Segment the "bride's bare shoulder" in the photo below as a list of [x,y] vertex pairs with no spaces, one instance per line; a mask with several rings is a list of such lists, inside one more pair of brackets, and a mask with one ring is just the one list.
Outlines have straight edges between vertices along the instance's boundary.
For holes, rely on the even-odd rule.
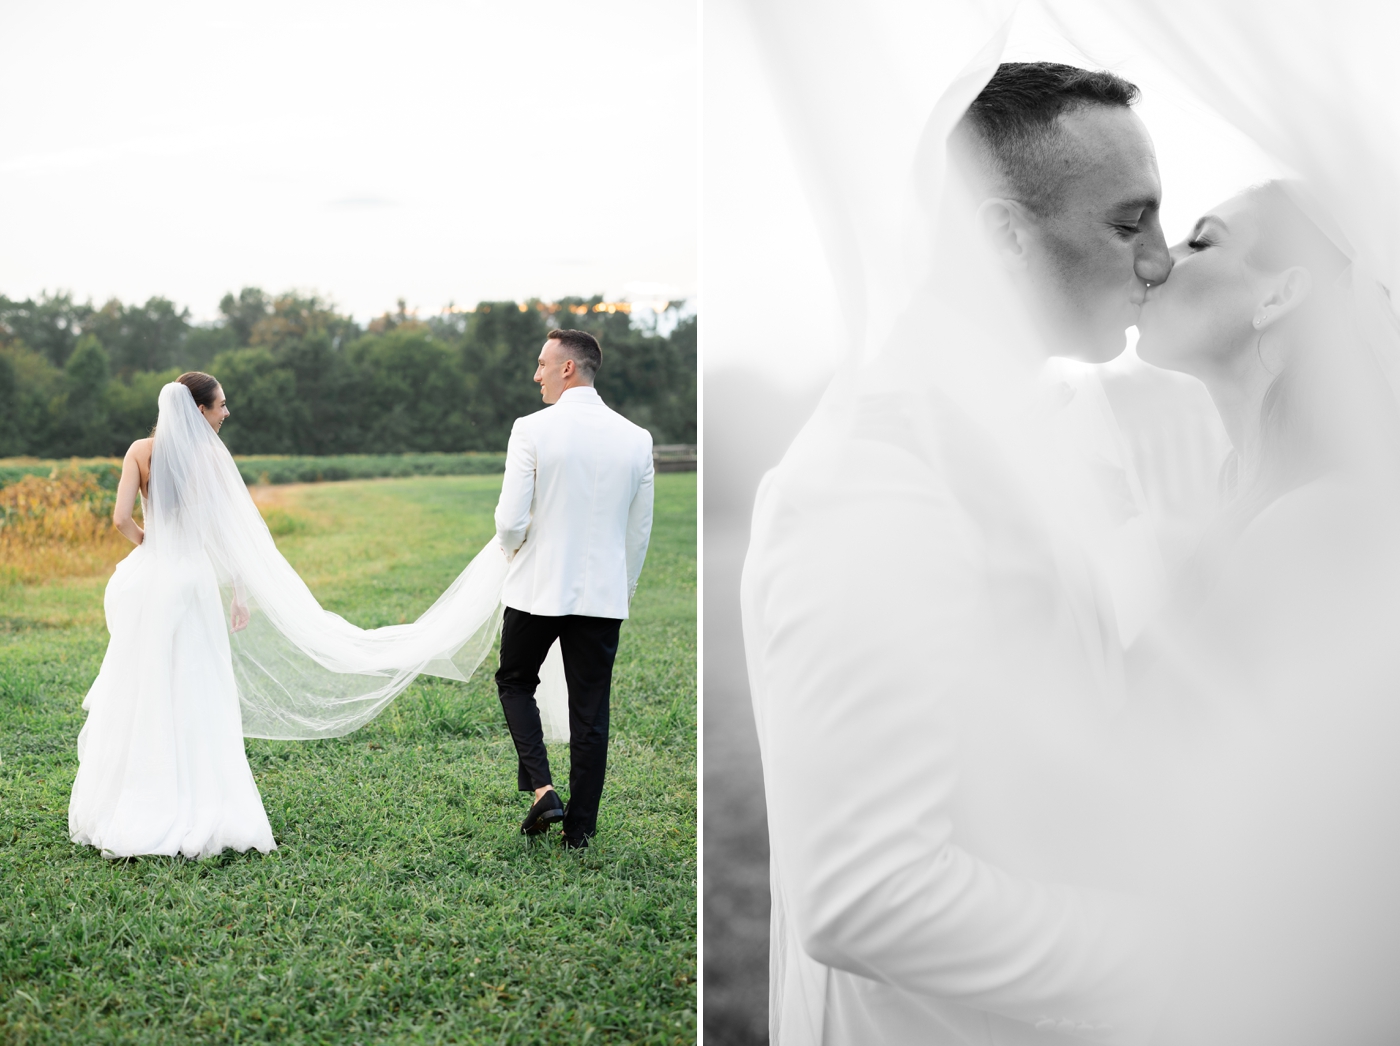
[[139,475],[140,488],[145,492],[146,478],[149,475],[152,455],[153,437],[148,437],[134,441],[130,446],[124,460],[124,465],[128,463],[135,466]]

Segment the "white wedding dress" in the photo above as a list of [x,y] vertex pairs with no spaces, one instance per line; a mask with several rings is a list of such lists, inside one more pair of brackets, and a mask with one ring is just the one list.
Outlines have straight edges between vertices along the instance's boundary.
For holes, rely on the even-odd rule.
[[[244,751],[243,737],[303,739],[344,735],[371,720],[420,673],[466,681],[488,653],[499,629],[506,561],[493,537],[438,600],[414,623],[364,631],[323,608],[278,551],[230,456],[183,384],[171,383],[162,388],[145,509],[145,541],[120,563],[107,587],[105,605],[110,642],[99,674],[83,703],[89,715],[78,739],[79,765],[68,812],[71,838],[113,857],[155,854],[207,857],[225,849],[270,851],[276,844]],[[541,671],[540,702],[547,740],[561,740],[558,724],[567,724],[566,695],[556,649]],[[230,634],[230,607],[237,598],[251,613],[248,628]]]
[[229,849],[271,851],[275,846],[271,828],[245,754],[237,687],[232,668],[228,627],[214,566],[203,550],[165,560],[143,543],[119,564],[106,590],[105,608],[110,640],[100,673],[82,705],[90,714],[78,738],[79,769],[70,804],[70,832],[74,841],[94,846],[111,856],[162,854],[199,858]]

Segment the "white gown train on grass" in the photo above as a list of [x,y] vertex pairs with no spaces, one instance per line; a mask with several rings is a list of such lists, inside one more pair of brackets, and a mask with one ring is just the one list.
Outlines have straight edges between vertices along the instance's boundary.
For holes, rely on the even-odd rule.
[[93,845],[108,855],[179,854],[192,858],[216,854],[227,848],[267,852],[275,848],[271,828],[245,754],[237,688],[232,669],[227,623],[212,562],[201,552],[166,562],[141,545],[119,564],[106,590],[105,611],[111,639],[101,670],[82,705],[90,714],[78,738],[79,769],[70,804],[70,831],[73,841]]

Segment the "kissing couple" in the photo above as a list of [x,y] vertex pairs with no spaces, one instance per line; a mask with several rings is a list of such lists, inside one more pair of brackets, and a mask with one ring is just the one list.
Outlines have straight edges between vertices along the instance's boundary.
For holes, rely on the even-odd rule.
[[[415,623],[366,630],[323,608],[277,548],[218,432],[230,412],[220,383],[208,374],[193,371],[162,387],[154,434],[131,445],[123,464],[113,522],[136,546],[117,567],[104,594],[110,640],[100,671],[82,705],[89,714],[78,738],[79,766],[68,809],[70,836],[112,858],[159,854],[198,857],[277,846],[244,750],[243,737],[302,739],[341,736],[369,722],[421,673],[468,680],[500,636],[499,695],[518,756],[518,787],[534,796],[521,833],[538,836],[560,823],[565,847],[584,848],[596,832],[606,766],[611,680],[621,626],[638,583],[649,540],[654,501],[651,435],[607,407],[593,386],[603,351],[586,331],[553,330],[541,348],[535,375],[546,408],[514,422],[493,538]],[[572,751],[567,804],[554,789],[539,705]],[[132,519],[138,495],[144,507],[144,529]]]
[[[1313,1044],[1400,1041],[1400,1003],[1388,980],[1400,966],[1400,644],[1400,410],[1386,370],[1400,358],[1389,298],[1360,268],[1306,184],[1276,181],[1245,189],[1209,210],[1171,247],[1158,220],[1162,191],[1153,142],[1133,108],[1139,90],[1118,76],[1044,61],[989,66],[928,152],[932,246],[928,281],[882,351],[839,376],[758,496],[742,590],[745,643],[764,772],[772,864],[771,1040],[775,1045],[1060,1043]],[[1222,507],[1187,563],[1170,570],[1150,540],[1153,498],[1119,423],[1135,401],[1110,401],[1093,366],[1045,368],[1052,356],[1098,365],[1119,355],[1134,324],[1141,361],[1203,382],[1233,447],[1221,471]],[[1169,435],[1182,419],[1147,419]]]

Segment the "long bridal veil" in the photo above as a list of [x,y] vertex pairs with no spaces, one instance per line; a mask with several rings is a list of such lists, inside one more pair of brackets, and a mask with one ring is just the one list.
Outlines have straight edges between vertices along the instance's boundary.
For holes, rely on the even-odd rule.
[[[175,565],[187,554],[205,551],[214,565],[228,610],[235,600],[250,610],[250,625],[229,638],[246,737],[301,739],[340,736],[366,724],[421,673],[466,681],[486,657],[498,632],[502,613],[501,592],[508,564],[493,538],[415,623],[365,630],[322,608],[304,582],[277,549],[226,447],[205,421],[185,386],[171,382],[161,390],[147,511],[147,553]],[[554,672],[545,667],[539,696],[546,725],[568,720],[556,707],[566,700]]]
[[[1117,71],[1143,88],[1147,106],[1227,130],[1260,160],[1257,175],[1296,179],[1298,205],[1350,260],[1335,343],[1349,347],[1392,402],[1400,397],[1400,338],[1391,291],[1400,287],[1400,109],[1393,83],[1396,13],[1368,0],[1315,3],[1304,0],[978,0],[933,4],[903,0],[749,0],[744,5],[837,294],[847,350],[812,426],[838,431],[873,386],[906,396],[911,372],[938,385],[1036,498],[1038,511],[1085,548],[1109,581],[1116,603],[1141,609],[1160,597],[1137,527],[1142,499],[1130,458],[1109,420],[1073,463],[1025,431],[1039,398],[1035,330],[980,252],[949,157],[948,134],[1000,61],[1043,59]],[[1194,697],[1233,723],[1217,732],[1212,753],[1182,755],[1169,731],[1139,741],[1157,749],[1138,768],[1177,766],[1156,815],[1143,806],[1135,828],[1159,857],[1140,882],[1181,904],[1200,959],[1213,949],[1236,964],[1200,962],[1201,975],[1176,998],[1174,1024],[1189,1042],[1392,1042],[1400,1035],[1400,1010],[1383,980],[1400,965],[1400,907],[1384,884],[1400,872],[1400,785],[1397,717],[1396,608],[1385,592],[1336,591],[1322,584],[1339,549],[1313,534],[1311,546],[1282,549],[1289,566],[1310,565],[1318,599],[1303,624],[1282,622],[1262,649],[1289,669],[1243,681],[1220,674],[1221,665],[1184,649],[1178,675],[1193,680]],[[1394,483],[1395,433],[1379,422],[1353,434],[1374,449],[1372,479]],[[787,953],[775,946],[772,974],[779,993],[818,973],[784,968]],[[1106,508],[1093,480],[1110,472],[1123,475],[1125,496]],[[1219,636],[1252,643],[1248,622],[1224,621]],[[1204,149],[1180,161],[1209,173],[1218,159]],[[775,934],[785,934],[779,884],[775,878]],[[1202,208],[1246,187],[1224,182]],[[1277,792],[1243,783],[1253,770]],[[1124,849],[1145,845],[1125,829]],[[1343,643],[1337,622],[1356,627]],[[1399,580],[1390,562],[1374,569]],[[1222,754],[1226,736],[1243,747]],[[760,738],[768,728],[756,707]]]

